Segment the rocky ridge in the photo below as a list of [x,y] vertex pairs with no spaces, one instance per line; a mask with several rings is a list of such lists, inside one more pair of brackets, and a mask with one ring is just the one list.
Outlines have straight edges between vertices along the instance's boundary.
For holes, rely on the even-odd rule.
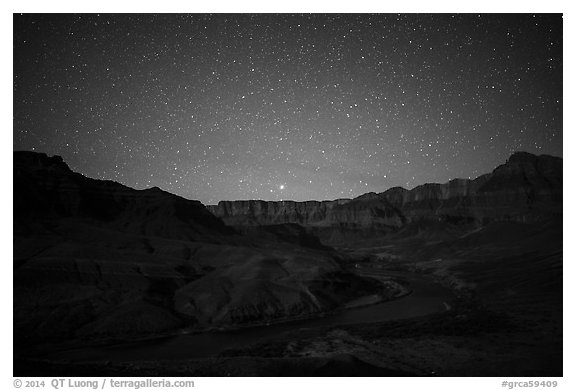
[[251,226],[295,223],[306,227],[308,231],[316,235],[326,244],[349,242],[366,237],[393,232],[411,223],[427,220],[457,224],[484,224],[502,220],[531,222],[562,214],[562,159],[545,155],[538,156],[523,152],[512,154],[507,162],[490,172],[475,179],[455,179],[443,184],[424,184],[409,190],[397,186],[381,193],[368,193],[353,199],[340,199],[333,201],[311,201],[305,202],[283,201],[221,201],[218,205],[206,206],[212,213],[220,218],[229,226]]

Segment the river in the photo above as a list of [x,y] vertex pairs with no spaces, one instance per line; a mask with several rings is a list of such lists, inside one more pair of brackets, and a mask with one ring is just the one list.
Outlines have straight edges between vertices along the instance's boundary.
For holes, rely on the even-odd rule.
[[450,290],[434,282],[427,276],[401,272],[392,273],[388,272],[387,275],[392,274],[409,282],[412,293],[401,298],[368,306],[344,310],[321,317],[228,331],[178,335],[128,343],[104,346],[96,346],[74,349],[51,354],[50,359],[84,362],[93,361],[116,361],[190,359],[215,356],[227,349],[246,346],[259,342],[272,341],[287,332],[301,329],[375,322],[413,318],[447,310],[451,307],[447,304],[452,298]]

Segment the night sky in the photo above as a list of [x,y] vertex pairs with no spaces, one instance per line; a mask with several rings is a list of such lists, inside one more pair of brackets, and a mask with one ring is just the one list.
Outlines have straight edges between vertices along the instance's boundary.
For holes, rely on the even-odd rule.
[[562,15],[420,15],[412,14],[246,15],[19,15],[14,15],[14,150],[33,150],[62,156],[72,169],[90,177],[113,180],[138,189],[155,187],[208,204],[237,199],[292,200],[317,200],[355,197],[370,191],[380,192],[397,185],[409,188],[428,182],[445,182],[455,177],[472,178],[491,171],[516,151],[562,156]]

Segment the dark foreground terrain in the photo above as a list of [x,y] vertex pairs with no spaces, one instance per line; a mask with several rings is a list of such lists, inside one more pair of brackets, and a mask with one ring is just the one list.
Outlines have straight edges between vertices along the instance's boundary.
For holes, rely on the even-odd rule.
[[72,172],[60,158],[20,151],[14,154],[14,376],[171,376],[562,376],[562,160],[553,157],[517,154],[493,172],[474,180],[456,180],[446,184],[421,186],[409,191],[397,188],[381,194],[367,194],[355,199],[330,202],[225,202],[209,208],[158,189],[137,191],[113,182],[93,180]]

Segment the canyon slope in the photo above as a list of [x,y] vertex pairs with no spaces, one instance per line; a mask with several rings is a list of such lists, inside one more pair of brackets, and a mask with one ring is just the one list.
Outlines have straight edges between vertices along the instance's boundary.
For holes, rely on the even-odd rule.
[[16,351],[20,352],[50,342],[74,343],[80,340],[127,339],[176,332],[246,325],[313,315],[340,307],[364,294],[379,292],[390,297],[399,292],[347,272],[333,252],[321,251],[282,241],[253,240],[226,226],[199,202],[188,200],[155,188],[138,191],[115,182],[91,179],[72,171],[60,157],[30,152],[14,152],[14,322]]
[[545,155],[538,156],[525,152],[519,152],[512,155],[506,162],[489,173],[474,179],[455,179],[443,184],[424,184],[409,190],[397,186],[381,193],[368,193],[353,199],[340,199],[332,201],[309,201],[305,202],[248,200],[244,201],[222,201],[217,205],[207,206],[210,211],[227,225],[239,230],[253,230],[258,227],[287,224],[296,224],[304,228],[310,234],[319,238],[323,244],[335,246],[365,245],[387,235],[432,224],[435,234],[456,227],[474,228],[498,221],[535,222],[562,216],[562,158]]
[[14,152],[14,375],[93,375],[130,376],[319,375],[562,376],[563,300],[562,159],[517,152],[492,172],[472,180],[456,179],[444,184],[427,184],[408,190],[397,187],[378,194],[368,193],[354,199],[318,202],[236,201],[208,207],[155,188],[139,191],[111,181],[93,180],[72,171],[60,157],[28,152]]

